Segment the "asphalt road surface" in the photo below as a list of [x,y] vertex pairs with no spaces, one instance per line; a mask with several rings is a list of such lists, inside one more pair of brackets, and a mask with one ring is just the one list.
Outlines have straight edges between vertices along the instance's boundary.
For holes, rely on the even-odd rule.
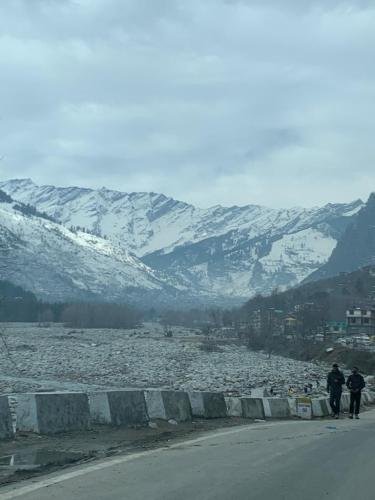
[[90,463],[9,487],[0,489],[0,499],[45,500],[220,500],[240,499],[245,500],[319,500],[323,499],[352,500],[374,500],[375,493],[375,409],[362,415],[359,421],[341,420],[297,421],[258,423],[207,434],[192,440],[172,444],[168,447]]

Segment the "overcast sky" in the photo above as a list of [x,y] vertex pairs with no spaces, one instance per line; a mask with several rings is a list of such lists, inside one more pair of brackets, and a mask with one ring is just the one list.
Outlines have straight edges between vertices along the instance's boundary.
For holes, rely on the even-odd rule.
[[307,206],[366,197],[375,187],[375,1],[361,0],[0,0],[0,175],[2,180],[15,177],[31,177],[35,182],[59,185],[105,186],[126,191],[156,191],[202,206],[256,203],[276,207]]

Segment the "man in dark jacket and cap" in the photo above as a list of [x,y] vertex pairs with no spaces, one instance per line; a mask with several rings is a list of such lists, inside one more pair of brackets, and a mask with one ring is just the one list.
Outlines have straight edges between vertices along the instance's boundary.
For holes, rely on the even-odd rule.
[[330,396],[330,404],[332,411],[332,416],[337,419],[339,418],[340,410],[340,406],[342,391],[342,387],[345,383],[345,378],[342,372],[340,371],[337,363],[334,363],[331,372],[329,372],[327,379],[327,391]]
[[365,386],[365,382],[363,376],[359,373],[359,369],[353,366],[352,373],[348,378],[346,384],[350,392],[350,408],[349,412],[350,412],[349,418],[353,419],[353,414],[355,414],[355,418],[359,420],[359,414],[361,398],[361,391]]

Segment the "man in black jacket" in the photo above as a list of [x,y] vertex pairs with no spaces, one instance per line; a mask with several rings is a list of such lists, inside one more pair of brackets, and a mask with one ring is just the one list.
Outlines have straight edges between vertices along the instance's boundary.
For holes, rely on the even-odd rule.
[[363,376],[359,373],[359,369],[353,366],[352,373],[348,378],[346,384],[350,392],[350,413],[349,418],[353,419],[353,413],[355,413],[355,418],[359,420],[359,414],[361,398],[361,391],[365,386],[365,382]]
[[339,418],[340,410],[340,404],[342,392],[342,387],[345,383],[345,378],[343,374],[339,369],[338,365],[335,363],[332,367],[332,371],[328,373],[327,382],[327,391],[330,396],[330,404],[332,411],[332,416],[337,419]]

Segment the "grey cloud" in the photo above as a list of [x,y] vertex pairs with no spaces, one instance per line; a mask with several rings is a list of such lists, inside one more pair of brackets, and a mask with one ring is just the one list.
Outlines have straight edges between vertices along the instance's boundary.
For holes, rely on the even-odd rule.
[[245,158],[251,160],[259,159],[265,156],[267,156],[280,149],[286,148],[300,143],[300,135],[297,130],[280,128],[282,129],[270,129],[257,132],[250,140],[252,146],[245,154]]
[[362,197],[375,186],[373,132],[375,67],[372,62],[375,43],[375,12],[371,2],[323,0],[312,1],[242,0],[162,0],[155,2],[144,0],[5,0],[0,3],[0,62],[2,73],[0,96],[0,172],[2,178],[28,176],[40,182],[112,187],[134,191],[141,190],[159,191],[200,205],[256,203],[274,205],[313,204]]
[[229,4],[241,4],[251,8],[255,6],[279,9],[282,10],[288,9],[294,12],[302,13],[317,9],[326,10],[341,8],[350,8],[363,9],[372,8],[373,4],[372,0],[297,0],[299,1],[291,0],[284,0],[281,2],[278,0],[224,0]]

